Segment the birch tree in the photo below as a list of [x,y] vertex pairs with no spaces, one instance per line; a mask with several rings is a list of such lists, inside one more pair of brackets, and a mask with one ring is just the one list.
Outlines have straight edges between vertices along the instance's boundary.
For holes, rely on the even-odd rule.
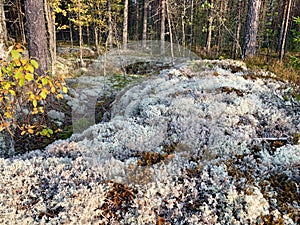
[[164,56],[165,54],[165,26],[166,14],[166,10],[165,6],[166,8],[165,0],[161,0],[161,19],[160,36],[160,52],[161,56]]
[[292,0],[289,0],[285,3],[283,16],[280,33],[279,46],[279,58],[281,62],[285,53],[286,38],[287,36],[288,29],[290,17],[292,2]]
[[123,39],[123,49],[125,50],[127,49],[128,35],[128,0],[125,0],[124,3],[124,7],[123,24],[123,30],[122,34],[123,38],[122,41]]
[[147,33],[148,17],[149,1],[150,0],[144,0],[143,3],[143,20],[142,27],[143,25],[142,32],[142,47],[145,48],[146,48]]
[[4,5],[4,0],[0,0],[0,59],[4,58],[5,57],[7,38],[6,24],[5,20]]

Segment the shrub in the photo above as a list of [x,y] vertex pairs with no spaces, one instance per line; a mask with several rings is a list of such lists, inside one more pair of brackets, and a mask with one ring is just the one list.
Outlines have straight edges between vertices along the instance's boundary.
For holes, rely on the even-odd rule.
[[51,77],[47,74],[41,75],[37,75],[35,72],[39,65],[35,59],[29,59],[23,56],[24,50],[20,44],[15,46],[11,47],[7,59],[0,61],[1,68],[0,73],[0,131],[6,130],[10,135],[14,136],[14,132],[17,128],[21,133],[21,135],[29,134],[30,135],[38,135],[50,137],[54,133],[52,129],[47,127],[45,123],[46,114],[44,109],[47,104],[51,104],[52,98],[63,98],[62,93],[67,93],[67,89],[63,77]]

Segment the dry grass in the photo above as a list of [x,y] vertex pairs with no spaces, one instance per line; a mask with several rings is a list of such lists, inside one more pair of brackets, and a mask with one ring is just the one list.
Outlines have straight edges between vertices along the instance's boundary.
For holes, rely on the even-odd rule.
[[283,61],[279,61],[277,57],[268,57],[264,55],[259,55],[261,56],[256,56],[252,58],[249,58],[245,60],[247,67],[255,70],[259,69],[263,69],[269,71],[270,71],[277,75],[278,78],[283,80],[290,81],[298,85],[300,85],[300,71],[293,68],[290,62],[289,56],[286,57]]

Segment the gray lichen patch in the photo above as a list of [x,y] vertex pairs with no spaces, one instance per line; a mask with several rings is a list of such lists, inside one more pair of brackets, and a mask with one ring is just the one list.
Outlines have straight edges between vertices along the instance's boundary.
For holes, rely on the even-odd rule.
[[89,224],[156,224],[162,221],[167,224],[299,224],[299,177],[300,147],[298,142],[300,129],[299,102],[282,98],[289,90],[288,84],[272,78],[250,77],[251,72],[239,62],[227,61],[194,61],[189,63],[182,64],[136,83],[119,93],[111,105],[110,118],[106,121],[96,124],[64,141],[58,141],[47,147],[46,151],[35,151],[19,156],[7,159],[0,159],[0,201],[0,223],[15,222],[24,222],[32,224],[60,224],[64,223]]

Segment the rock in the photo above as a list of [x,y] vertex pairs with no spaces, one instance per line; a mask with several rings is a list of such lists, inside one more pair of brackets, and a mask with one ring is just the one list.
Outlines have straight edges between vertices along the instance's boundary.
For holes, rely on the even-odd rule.
[[14,152],[13,144],[13,140],[9,133],[5,131],[1,131],[3,132],[0,132],[0,159],[1,157],[5,158],[13,156]]

